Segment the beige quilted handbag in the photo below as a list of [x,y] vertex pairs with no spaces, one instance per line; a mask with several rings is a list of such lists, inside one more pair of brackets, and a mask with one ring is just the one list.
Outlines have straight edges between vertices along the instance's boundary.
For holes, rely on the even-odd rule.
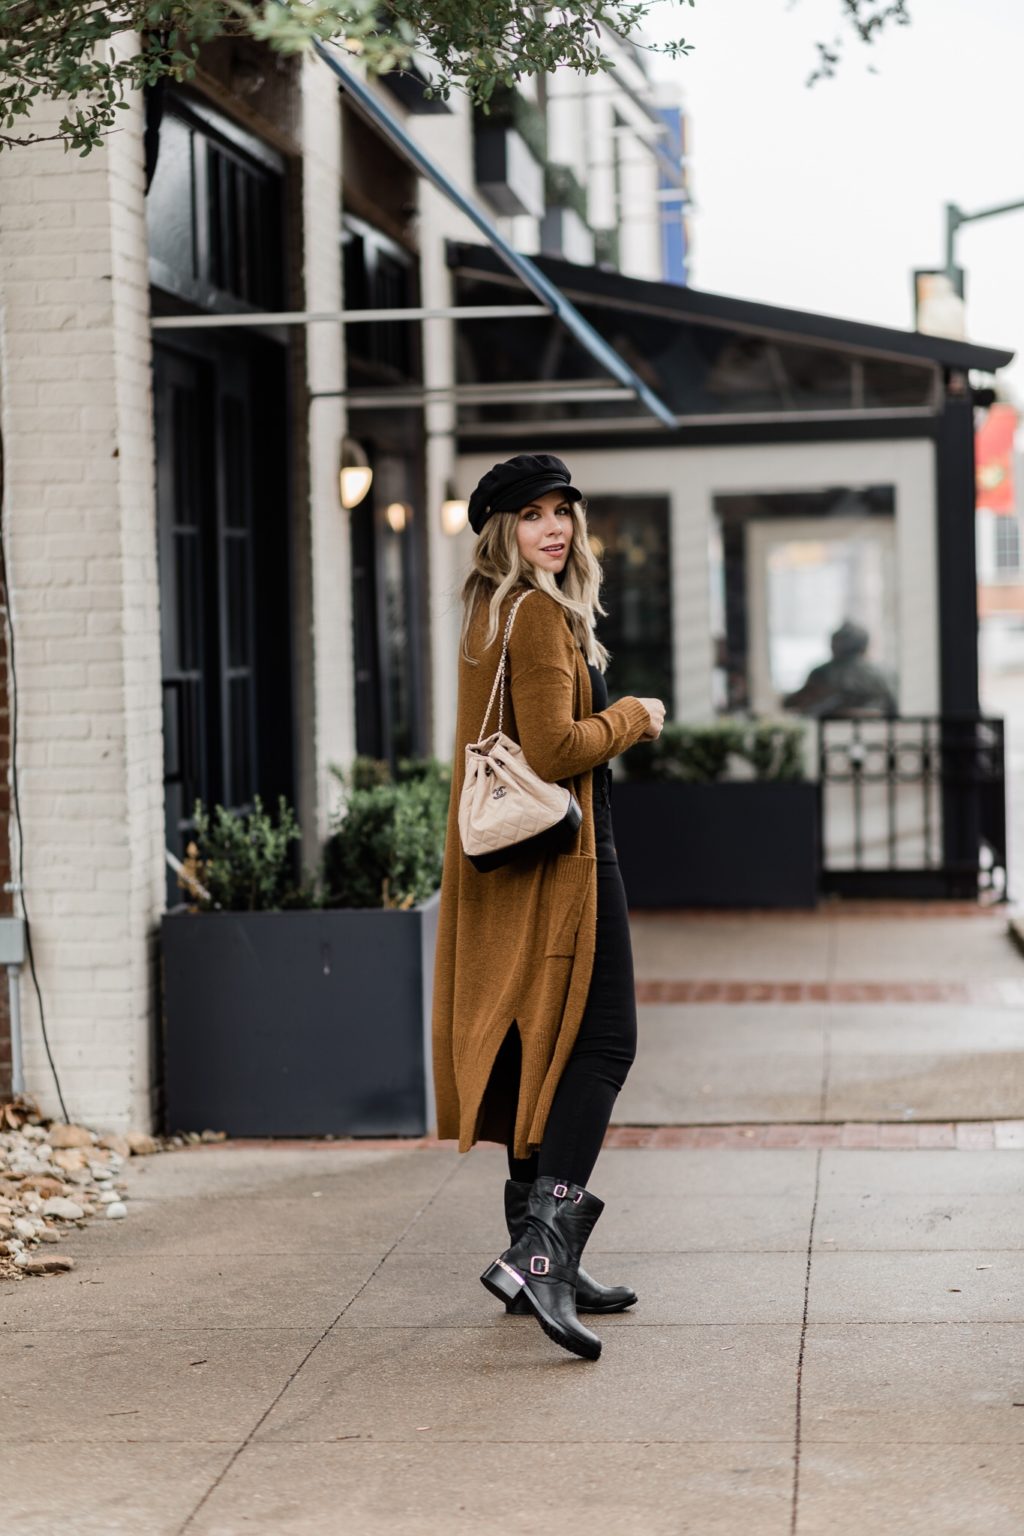
[[[512,605],[505,628],[501,656],[481,730],[481,739],[465,747],[465,775],[459,806],[459,827],[463,851],[478,870],[487,871],[506,863],[514,854],[565,851],[572,847],[583,816],[580,803],[569,788],[545,781],[528,765],[521,746],[503,731],[504,684],[509,637],[518,607],[530,593],[526,591]],[[498,730],[485,736],[496,692],[499,698]]]

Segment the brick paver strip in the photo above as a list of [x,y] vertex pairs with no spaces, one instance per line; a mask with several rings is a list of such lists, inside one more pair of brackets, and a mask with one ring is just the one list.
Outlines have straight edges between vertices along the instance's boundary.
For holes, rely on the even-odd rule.
[[637,1002],[687,1004],[717,1002],[736,1004],[788,1002],[801,1003],[821,1002],[882,1004],[924,1002],[1012,1008],[1024,1008],[1024,979],[1014,977],[973,981],[917,980],[881,981],[744,981],[704,979],[641,980],[636,983]]
[[[790,1123],[636,1126],[611,1126],[603,1145],[612,1149],[659,1148],[746,1148],[757,1149],[832,1148],[867,1150],[1024,1150],[1024,1119],[957,1122],[892,1122]],[[242,1138],[194,1144],[191,1151],[219,1148],[344,1149],[403,1151],[456,1147],[456,1141],[426,1137],[410,1138]]]
[[724,908],[704,907],[691,909],[682,907],[631,909],[635,917],[698,920],[717,922],[727,919],[768,917],[773,921],[789,919],[802,922],[832,922],[838,919],[855,918],[900,917],[909,919],[974,916],[992,919],[994,915],[1008,919],[1016,910],[1013,906],[997,901],[919,901],[844,898],[840,900],[821,902],[817,908]]

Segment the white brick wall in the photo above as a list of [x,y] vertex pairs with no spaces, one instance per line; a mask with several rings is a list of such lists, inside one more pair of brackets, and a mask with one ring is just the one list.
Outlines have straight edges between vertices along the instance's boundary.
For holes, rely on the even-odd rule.
[[[103,148],[83,159],[49,143],[0,155],[0,390],[6,464],[5,504],[18,697],[18,776],[25,840],[26,898],[51,1047],[69,1114],[99,1127],[150,1126],[153,1106],[156,924],[163,902],[163,816],[159,633],[141,104],[135,101]],[[26,1086],[48,1113],[60,1113],[28,974],[21,985]],[[56,125],[61,109],[45,103],[32,123]]]

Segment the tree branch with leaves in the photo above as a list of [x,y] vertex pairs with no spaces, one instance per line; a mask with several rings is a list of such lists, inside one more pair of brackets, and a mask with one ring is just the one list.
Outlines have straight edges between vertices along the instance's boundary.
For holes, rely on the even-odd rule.
[[[0,150],[55,139],[85,155],[100,145],[135,91],[167,79],[185,81],[194,78],[203,46],[223,37],[248,37],[286,56],[310,50],[315,38],[337,44],[362,60],[371,75],[408,67],[417,56],[431,63],[433,78],[425,93],[446,99],[456,87],[485,108],[496,86],[566,67],[589,75],[614,69],[616,60],[605,49],[616,36],[673,59],[694,51],[684,38],[658,44],[637,37],[655,0],[567,0],[556,7],[525,5],[515,0],[264,0],[259,5],[240,0],[138,0],[102,7],[93,0],[0,0]],[[889,27],[909,24],[908,0],[838,0],[842,19],[862,43],[871,44]],[[33,131],[26,121],[39,98],[66,102],[67,110],[52,132]],[[841,60],[842,38],[817,44],[818,62],[807,83],[834,76]],[[681,7],[692,7],[696,0],[674,0]]]
[[[240,0],[195,0],[191,3],[123,3],[100,7],[92,0],[0,0],[0,150],[56,139],[85,156],[98,146],[127,106],[130,93],[165,79],[183,81],[194,78],[203,46],[222,37],[249,37],[287,56],[309,50],[315,38],[341,45],[377,74],[408,66],[416,56],[431,62],[435,73],[426,93],[447,99],[454,87],[464,90],[472,101],[485,106],[496,85],[564,67],[590,74],[615,67],[605,49],[610,34],[628,38],[640,28],[654,1],[567,0],[554,9],[502,0],[343,0],[271,0],[256,6]],[[66,101],[68,109],[53,131],[35,131],[25,122],[39,98]],[[692,50],[683,38],[649,47],[674,59]]]
[[[886,31],[895,26],[907,26],[912,21],[908,9],[909,0],[841,0],[842,19],[861,43],[871,45]],[[835,77],[841,60],[843,44],[842,37],[838,37],[830,44],[816,43],[818,61],[806,84],[812,85],[820,80]]]

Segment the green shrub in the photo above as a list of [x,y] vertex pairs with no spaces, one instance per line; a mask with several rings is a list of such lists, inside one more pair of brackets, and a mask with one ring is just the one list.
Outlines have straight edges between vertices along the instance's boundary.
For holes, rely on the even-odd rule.
[[260,796],[256,795],[251,813],[238,813],[216,804],[212,813],[197,799],[194,812],[195,836],[186,865],[209,894],[207,898],[193,896],[200,910],[219,909],[233,911],[277,910],[287,906],[313,904],[311,888],[295,885],[292,845],[301,835],[292,811],[283,795],[279,797],[277,825],[264,809]]
[[749,733],[746,756],[754,768],[756,778],[764,780],[800,780],[804,778],[803,744],[806,727],[788,721],[758,721]]
[[390,782],[391,777],[389,764],[385,760],[359,755],[354,759],[348,776],[335,767],[331,770],[343,785],[348,784],[353,788],[367,789],[379,784]]
[[347,772],[331,767],[343,791],[342,808],[334,815],[317,873],[296,877],[297,858],[292,846],[301,836],[294,814],[281,796],[276,825],[256,795],[251,813],[238,813],[217,805],[211,813],[197,800],[195,810],[196,835],[184,862],[186,871],[208,894],[202,897],[186,878],[178,881],[194,910],[256,911],[330,907],[407,907],[426,900],[440,884],[451,786],[451,765],[435,758],[400,759],[393,782],[388,762],[358,755]]
[[[686,782],[718,782],[732,778],[753,777],[762,780],[796,780],[804,778],[802,748],[805,726],[797,722],[769,720],[751,721],[734,718],[699,725],[668,721],[657,740],[635,744],[625,755],[629,779]],[[753,773],[735,773],[731,758],[748,764]]]
[[426,900],[440,884],[451,783],[451,766],[436,759],[400,759],[396,781],[367,782],[366,760],[356,759],[347,774],[335,766],[332,771],[343,787],[343,805],[332,819],[331,831],[324,848],[322,875],[326,907],[408,907]]

